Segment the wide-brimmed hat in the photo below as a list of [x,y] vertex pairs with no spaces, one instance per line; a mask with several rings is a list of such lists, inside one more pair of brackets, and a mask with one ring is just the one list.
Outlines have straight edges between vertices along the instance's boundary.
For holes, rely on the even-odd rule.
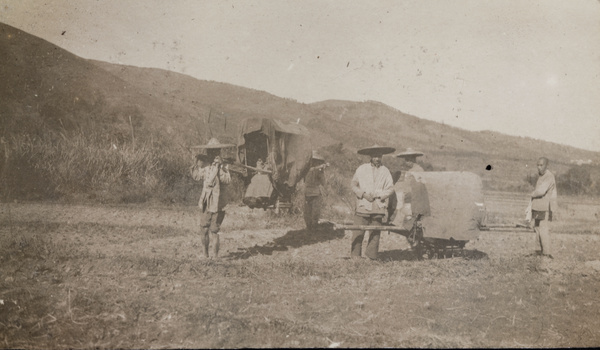
[[209,149],[220,149],[224,148],[233,147],[236,145],[232,144],[225,144],[221,143],[215,138],[211,138],[206,145],[201,145],[193,146],[190,148]]
[[312,155],[311,159],[315,160],[319,162],[325,163],[326,162],[324,158],[318,153],[316,151],[312,151]]
[[374,156],[372,155],[382,155],[392,153],[395,151],[395,148],[391,147],[380,146],[376,144],[375,145],[368,147],[360,149],[356,152],[359,154],[366,155]]
[[424,155],[422,152],[416,151],[411,148],[407,148],[406,151],[399,153],[394,156],[399,157],[410,157],[414,156],[415,157]]

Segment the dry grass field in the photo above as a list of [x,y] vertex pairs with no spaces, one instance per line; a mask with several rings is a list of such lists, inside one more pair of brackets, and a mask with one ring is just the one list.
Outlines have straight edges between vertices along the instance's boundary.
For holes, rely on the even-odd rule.
[[[189,146],[205,143],[212,135],[223,142],[235,142],[241,119],[258,116],[299,123],[309,128],[311,145],[332,163],[328,180],[326,218],[343,220],[350,177],[362,160],[355,152],[375,140],[399,148],[411,147],[424,152],[423,162],[433,170],[471,171],[481,176],[486,189],[528,192],[535,168],[530,166],[540,154],[551,155],[559,193],[600,195],[599,166],[572,166],[573,159],[600,163],[599,153],[527,138],[509,136],[490,131],[472,132],[412,116],[376,101],[355,102],[330,100],[306,104],[260,91],[157,69],[118,65],[81,58],[37,37],[0,23],[0,115],[0,335],[0,348],[201,348],[292,347],[563,347],[600,345],[600,200],[561,196],[553,230],[557,253],[552,261],[535,256],[534,232],[521,230],[485,231],[454,258],[417,261],[404,236],[383,233],[379,261],[349,260],[350,234],[325,227],[319,231],[304,231],[301,215],[279,217],[269,212],[230,207],[222,229],[221,259],[201,259],[197,208],[192,206],[202,189],[186,175],[192,156]],[[528,200],[522,194],[494,192],[487,195],[488,223],[513,224],[521,220]],[[400,169],[400,160],[390,157],[390,169]],[[237,179],[237,192],[241,198],[241,180]]]
[[[561,209],[553,229],[557,253],[554,260],[536,257],[533,232],[511,230],[482,232],[478,240],[470,242],[459,256],[445,259],[415,261],[404,236],[382,233],[381,261],[349,260],[349,234],[325,227],[320,232],[306,232],[298,218],[281,218],[267,212],[240,207],[231,208],[222,229],[221,259],[207,260],[200,257],[200,239],[196,236],[197,208],[132,206],[101,207],[36,203],[7,203],[0,205],[0,348],[217,348],[262,347],[563,347],[600,346],[600,201],[561,197]],[[520,194],[490,193],[486,197],[489,223],[513,223],[520,220],[527,200]]]

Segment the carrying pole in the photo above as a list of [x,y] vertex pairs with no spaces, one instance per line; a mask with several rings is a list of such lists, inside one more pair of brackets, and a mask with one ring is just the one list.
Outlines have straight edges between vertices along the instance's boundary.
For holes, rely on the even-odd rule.
[[481,231],[525,231],[530,232],[528,231],[533,231],[533,228],[526,225],[520,224],[492,224],[490,225],[484,225],[479,227],[480,232]]

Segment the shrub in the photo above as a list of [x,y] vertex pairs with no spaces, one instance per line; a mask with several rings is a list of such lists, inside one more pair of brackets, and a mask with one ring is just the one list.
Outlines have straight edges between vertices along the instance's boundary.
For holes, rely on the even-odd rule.
[[561,194],[574,195],[600,195],[600,187],[596,179],[600,176],[600,167],[589,165],[580,165],[582,166],[574,165],[564,174],[557,176],[557,189]]

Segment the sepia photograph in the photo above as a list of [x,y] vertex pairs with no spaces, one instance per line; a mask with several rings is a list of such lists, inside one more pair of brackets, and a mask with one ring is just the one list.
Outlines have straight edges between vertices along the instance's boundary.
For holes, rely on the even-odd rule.
[[0,349],[397,348],[599,348],[600,344],[600,0],[373,0],[126,0],[0,0]]

